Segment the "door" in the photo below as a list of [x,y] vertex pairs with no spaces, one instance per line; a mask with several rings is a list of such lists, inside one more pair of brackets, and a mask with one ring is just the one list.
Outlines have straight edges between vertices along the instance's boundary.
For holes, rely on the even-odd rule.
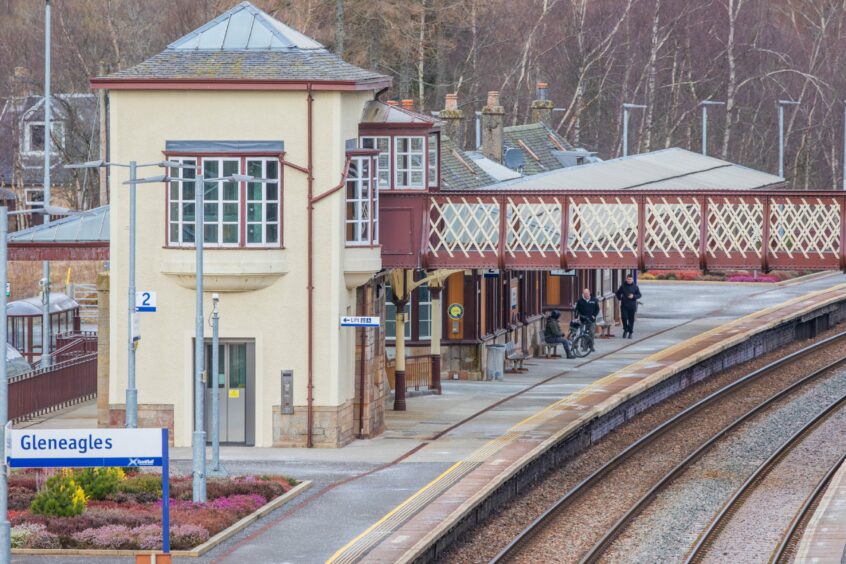
[[[219,359],[219,372],[217,376],[217,382],[219,394],[220,434],[220,443],[254,444],[253,422],[254,412],[254,344],[245,342],[221,342],[218,349]],[[207,384],[205,398],[205,407],[207,438],[211,441],[212,407],[212,386],[215,379],[211,376],[212,370],[212,343],[206,342]]]

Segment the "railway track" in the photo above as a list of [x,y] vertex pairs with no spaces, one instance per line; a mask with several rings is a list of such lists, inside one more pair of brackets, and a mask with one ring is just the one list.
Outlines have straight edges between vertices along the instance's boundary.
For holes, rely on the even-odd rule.
[[[673,435],[690,423],[694,415],[718,413],[723,405],[737,401],[755,388],[764,386],[775,374],[788,369],[809,355],[819,352],[846,339],[846,331],[801,349],[752,372],[688,407],[630,445],[562,496],[509,543],[491,562],[507,562],[517,560],[532,560],[527,555],[541,532],[557,530],[552,524],[573,507],[577,508],[583,498],[588,499],[618,472],[625,470],[626,464],[640,456],[650,448],[655,448],[663,437]],[[722,437],[784,398],[827,374],[832,369],[844,363],[846,356],[838,354],[835,360],[813,370],[808,374],[794,378],[761,401],[756,401],[754,407],[743,412],[713,433],[657,479],[653,480],[654,485],[633,503],[586,552],[582,551],[577,558],[564,558],[586,562],[596,562],[627,527],[661,491]],[[570,521],[579,518],[577,513]]]

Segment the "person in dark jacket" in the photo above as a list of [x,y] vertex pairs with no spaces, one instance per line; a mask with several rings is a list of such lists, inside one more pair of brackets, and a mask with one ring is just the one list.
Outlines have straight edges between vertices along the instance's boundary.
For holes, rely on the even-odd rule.
[[565,349],[567,358],[570,359],[575,358],[572,352],[571,342],[564,336],[559,324],[560,313],[556,310],[553,310],[547,319],[544,332],[544,336],[546,343],[553,344],[559,343],[563,345]]
[[637,309],[638,301],[641,297],[641,293],[637,285],[634,283],[633,276],[630,274],[625,277],[625,282],[620,286],[615,295],[621,303],[621,315],[624,331],[623,338],[632,338],[633,328]]
[[593,296],[588,288],[585,288],[582,293],[582,297],[578,301],[576,305],[576,312],[579,318],[580,322],[584,324],[586,332],[590,341],[590,351],[594,353],[594,340],[596,324],[596,320],[600,310],[598,300]]

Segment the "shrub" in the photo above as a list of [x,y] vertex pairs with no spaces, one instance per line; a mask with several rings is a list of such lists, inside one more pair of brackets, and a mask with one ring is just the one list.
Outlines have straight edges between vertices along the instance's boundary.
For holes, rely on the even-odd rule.
[[171,547],[178,550],[185,549],[189,549],[205,542],[209,539],[209,531],[200,526],[188,524],[172,527],[170,532],[171,542]]
[[132,529],[132,534],[135,535],[139,549],[146,550],[153,550],[160,549],[162,545],[162,529],[160,525],[156,524],[151,524],[149,525],[145,525]]
[[208,509],[180,510],[173,510],[171,513],[172,518],[171,522],[175,525],[196,525],[205,529],[210,535],[214,535],[225,529],[231,525],[238,517],[232,512],[223,510],[206,508]]
[[29,540],[27,548],[38,549],[54,549],[61,548],[61,542],[59,537],[55,534],[45,530],[34,533]]
[[21,510],[29,508],[35,496],[35,491],[26,488],[15,486],[9,487],[8,500],[8,507],[12,510]]
[[161,476],[156,474],[139,474],[128,478],[120,482],[117,487],[117,491],[130,494],[140,494],[142,493],[155,495],[157,499],[161,497],[162,485]]
[[84,491],[88,499],[103,500],[109,495],[117,491],[119,484],[125,479],[125,474],[121,468],[100,467],[101,468],[85,468],[78,470],[74,473],[74,478],[76,482]]
[[36,495],[31,504],[30,509],[33,514],[48,515],[66,517],[80,515],[85,509],[87,502],[83,489],[77,485],[71,472],[64,470],[49,478],[44,489]]
[[37,523],[23,523],[13,527],[12,526],[10,535],[12,548],[26,548],[34,534],[46,530],[45,524]]
[[73,539],[81,548],[115,549],[133,549],[136,545],[135,537],[131,533],[128,527],[121,525],[107,525],[102,527],[86,529],[73,535]]

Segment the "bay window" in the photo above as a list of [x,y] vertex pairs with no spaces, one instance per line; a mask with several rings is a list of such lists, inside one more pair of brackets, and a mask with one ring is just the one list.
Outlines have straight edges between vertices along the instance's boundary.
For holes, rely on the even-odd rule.
[[379,151],[376,170],[378,181],[378,187],[381,189],[390,189],[391,167],[391,155],[390,150],[391,138],[387,136],[365,136],[361,138],[361,146],[365,149],[374,149]]
[[428,153],[428,157],[427,161],[428,167],[428,187],[437,187],[439,184],[439,168],[438,164],[439,150],[439,136],[435,133],[430,133],[428,136],[428,145],[427,149]]
[[374,159],[370,156],[355,156],[351,158],[346,184],[346,222],[345,226],[346,240],[349,245],[370,245],[378,242],[378,190],[373,189],[374,174],[373,167]]
[[[210,247],[232,248],[247,247],[279,246],[281,237],[280,231],[281,209],[280,165],[277,157],[169,157],[185,165],[202,166],[204,181],[204,213],[203,230],[204,244]],[[194,246],[196,234],[195,192],[196,186],[196,170],[192,168],[173,168],[170,173],[171,180],[168,190],[168,246]],[[205,180],[237,174],[248,175],[273,181],[268,183]]]
[[424,136],[398,136],[394,138],[394,152],[395,188],[425,188],[424,180],[426,171],[425,164],[425,157]]

